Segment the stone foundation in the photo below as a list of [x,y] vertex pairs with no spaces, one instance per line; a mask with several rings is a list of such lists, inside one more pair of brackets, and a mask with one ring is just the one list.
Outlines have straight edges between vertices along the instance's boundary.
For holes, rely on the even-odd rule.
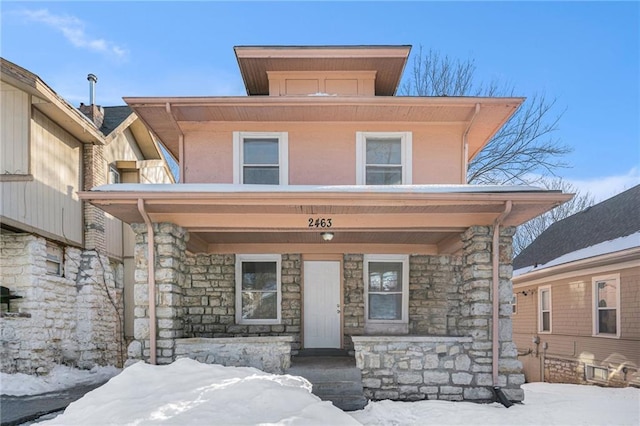
[[[357,366],[362,370],[363,384],[365,396],[373,400],[389,399],[393,400],[412,401],[427,399],[456,401],[467,400],[486,402],[494,400],[492,389],[491,359],[475,356],[473,338],[467,337],[410,336],[352,336],[355,346]],[[519,387],[524,381],[524,375],[517,369],[511,372],[502,369],[501,386],[508,398],[515,400],[523,400]]]
[[18,313],[3,314],[0,318],[0,371],[8,373],[45,374],[57,364],[61,364],[88,369],[98,365],[122,365],[124,350],[122,338],[122,265],[109,263],[108,259],[92,250],[84,251],[71,247],[64,248],[62,276],[48,274],[46,267],[46,240],[29,234],[1,234],[0,239],[0,255],[1,284],[23,298],[11,300],[11,310]]
[[293,340],[293,336],[283,336],[281,337],[246,337],[224,338],[199,338],[177,339],[175,349],[176,359],[185,357],[209,364],[218,364],[226,366],[236,366],[253,367],[269,373],[282,374],[291,366],[291,344]]

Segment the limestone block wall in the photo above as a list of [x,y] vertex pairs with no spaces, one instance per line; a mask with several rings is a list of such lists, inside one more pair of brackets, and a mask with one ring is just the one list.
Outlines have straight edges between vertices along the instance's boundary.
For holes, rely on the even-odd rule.
[[460,305],[462,297],[460,287],[462,279],[461,272],[462,259],[458,256],[436,256],[414,255],[410,257],[409,304],[409,334],[436,335],[445,335],[454,336],[458,335],[457,322],[460,315]]
[[[155,249],[156,319],[156,360],[158,364],[168,364],[174,360],[175,340],[184,336],[183,288],[186,282],[185,264],[188,233],[181,227],[168,223],[153,224]],[[133,224],[132,228],[136,234],[136,245],[134,250],[136,261],[134,292],[135,307],[134,312],[134,339],[129,345],[127,353],[129,362],[140,359],[148,360],[150,356],[150,341],[148,269],[147,244],[148,239],[147,228],[145,224]]]
[[364,334],[365,322],[364,284],[363,275],[363,268],[364,256],[361,254],[345,254],[343,258],[343,273],[344,291],[343,314],[344,336],[343,340],[345,348],[352,353],[354,348],[351,336]]
[[185,260],[187,267],[187,276],[183,290],[185,314],[185,337],[225,337],[292,336],[292,346],[295,353],[300,347],[301,319],[301,256],[297,254],[283,254],[281,260],[282,297],[281,324],[273,325],[258,325],[236,324],[235,315],[235,258],[234,254],[220,255],[199,254],[194,256],[190,256]]
[[271,336],[267,337],[245,337],[223,338],[197,338],[177,339],[176,344],[176,358],[188,357],[203,363],[218,364],[226,366],[253,367],[269,373],[282,374],[291,366],[291,344],[293,340],[293,336],[282,336],[278,337]]
[[90,368],[96,365],[121,365],[124,353],[121,330],[122,318],[122,282],[121,265],[111,265],[106,257],[100,256],[94,251],[84,251],[71,247],[64,248],[64,276],[46,274],[46,240],[30,234],[1,234],[0,239],[0,283],[23,298],[13,300],[11,304],[12,313],[3,313],[0,319],[0,370],[9,373],[47,373],[56,363],[85,368]]

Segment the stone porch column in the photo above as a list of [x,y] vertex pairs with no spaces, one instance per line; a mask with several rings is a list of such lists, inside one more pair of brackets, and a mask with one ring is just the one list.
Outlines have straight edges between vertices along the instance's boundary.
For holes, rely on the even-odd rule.
[[[462,290],[461,314],[458,326],[462,335],[473,337],[472,349],[469,353],[472,363],[472,370],[477,388],[468,392],[477,393],[471,399],[490,397],[492,381],[492,338],[491,334],[492,322],[492,227],[475,226],[468,229],[462,236],[463,243]],[[525,395],[519,386],[525,382],[521,362],[517,360],[517,349],[512,340],[511,300],[512,296],[512,238],[515,231],[515,227],[505,227],[500,230],[499,251],[499,327],[500,333],[498,337],[500,344],[498,384],[510,400],[522,401]]]
[[[185,276],[186,243],[189,237],[188,232],[179,226],[169,223],[153,224],[155,253],[156,312],[157,322],[157,348],[156,355],[158,364],[168,364],[175,360],[175,340],[184,337],[184,311],[182,301]],[[135,302],[134,317],[134,339],[128,347],[128,359],[126,365],[130,365],[136,360],[150,361],[149,318],[147,248],[147,226],[143,224],[132,224],[132,228],[136,234],[135,259],[135,277],[134,298]]]

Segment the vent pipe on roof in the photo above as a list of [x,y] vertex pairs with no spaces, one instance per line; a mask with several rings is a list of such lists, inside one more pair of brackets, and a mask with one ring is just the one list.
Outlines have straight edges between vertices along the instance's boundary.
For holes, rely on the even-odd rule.
[[87,79],[90,83],[90,105],[94,105],[95,103],[95,83],[96,85],[98,79],[96,75],[90,73],[89,75],[88,73]]

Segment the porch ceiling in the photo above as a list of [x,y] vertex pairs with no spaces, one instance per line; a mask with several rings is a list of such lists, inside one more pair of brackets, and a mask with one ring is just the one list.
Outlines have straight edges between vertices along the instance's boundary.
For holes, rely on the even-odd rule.
[[[298,191],[244,191],[236,192],[220,190],[225,185],[167,185],[172,191],[160,191],[161,186],[153,184],[154,190],[144,191],[145,185],[131,185],[122,184],[79,193],[81,199],[86,200],[127,223],[143,223],[144,219],[138,209],[138,200],[143,200],[145,210],[153,222],[172,222],[190,231],[189,250],[196,252],[222,252],[230,250],[241,252],[243,246],[254,248],[261,246],[273,251],[284,250],[292,244],[301,245],[309,252],[326,251],[329,245],[336,250],[362,249],[363,244],[369,247],[392,247],[406,251],[408,246],[412,252],[451,253],[459,249],[459,234],[472,225],[491,225],[504,210],[507,200],[512,202],[511,212],[504,221],[505,225],[516,226],[570,199],[572,195],[553,191],[438,193],[419,191],[411,192],[408,186],[405,191],[377,192],[367,188],[351,191],[321,191],[305,188]],[[334,240],[324,243],[320,234],[324,231],[334,232]]]

